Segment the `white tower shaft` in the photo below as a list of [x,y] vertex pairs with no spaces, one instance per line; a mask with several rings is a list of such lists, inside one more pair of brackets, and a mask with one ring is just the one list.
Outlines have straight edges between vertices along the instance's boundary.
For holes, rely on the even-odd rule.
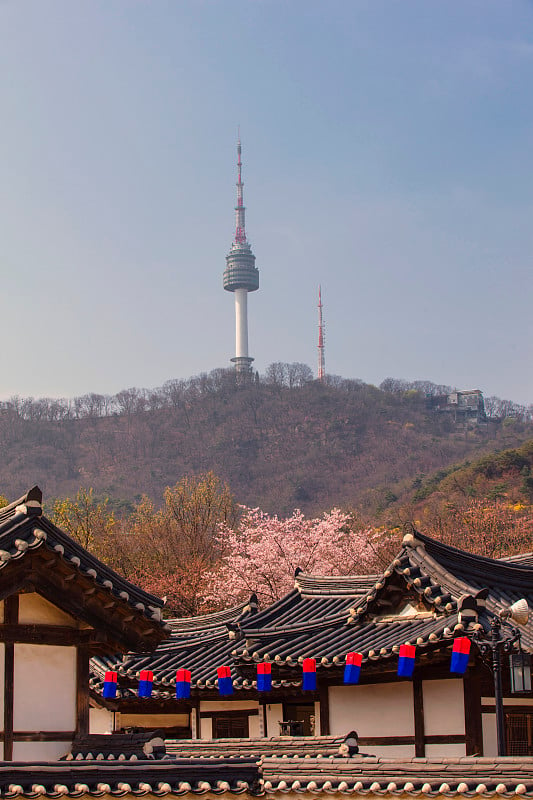
[[249,355],[248,350],[248,331],[247,308],[247,297],[248,293],[247,289],[239,288],[234,291],[235,299],[236,338],[236,357],[248,359]]

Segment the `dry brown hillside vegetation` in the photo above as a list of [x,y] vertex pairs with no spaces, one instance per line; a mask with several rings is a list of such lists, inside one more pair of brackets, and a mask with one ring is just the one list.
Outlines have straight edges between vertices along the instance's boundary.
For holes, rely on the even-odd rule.
[[356,508],[368,518],[385,512],[435,472],[497,450],[516,448],[533,435],[533,427],[528,410],[506,409],[484,425],[468,430],[454,424],[450,418],[427,410],[425,393],[432,385],[385,382],[383,390],[356,380],[332,378],[325,384],[313,380],[310,369],[300,364],[271,366],[264,377],[237,386],[232,370],[219,370],[184,381],[170,381],[158,390],[129,389],[112,397],[93,394],[69,401],[14,398],[0,405],[0,484],[3,494],[12,499],[37,482],[48,498],[73,496],[81,486],[92,487],[97,495],[109,497],[113,508],[130,507],[142,494],[159,501],[166,486],[174,486],[183,476],[213,471],[228,484],[238,502],[273,513],[288,514],[296,507],[311,515],[336,506]]

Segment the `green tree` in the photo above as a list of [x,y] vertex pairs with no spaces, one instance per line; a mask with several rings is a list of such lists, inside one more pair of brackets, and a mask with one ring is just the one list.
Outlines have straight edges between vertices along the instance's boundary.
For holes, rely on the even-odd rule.
[[95,496],[92,488],[88,489],[81,487],[74,498],[59,499],[54,502],[52,513],[52,521],[59,527],[68,532],[71,537],[77,541],[85,548],[104,559],[109,548],[109,540],[115,531],[117,524],[114,513],[108,510],[108,499],[98,500]]

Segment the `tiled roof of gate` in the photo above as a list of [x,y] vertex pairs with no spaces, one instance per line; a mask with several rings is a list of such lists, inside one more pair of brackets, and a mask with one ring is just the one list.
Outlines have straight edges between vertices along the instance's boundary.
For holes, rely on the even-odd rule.
[[322,795],[362,797],[463,798],[533,798],[533,757],[477,758],[473,757],[428,759],[424,758],[392,759],[358,756],[346,758],[319,754],[315,757],[285,756],[263,755],[257,759],[238,757],[232,758],[216,755],[206,758],[182,758],[159,761],[84,761],[29,763],[0,762],[0,797],[5,799],[51,797],[98,798],[113,797],[185,797],[193,795],[217,796],[230,798],[237,794],[254,795],[274,799],[290,793],[312,798]]
[[260,761],[265,795],[278,797],[289,792],[315,797],[319,794],[329,795],[335,792],[353,796],[440,797],[533,797],[533,757],[481,758],[470,757],[433,759],[417,758],[404,760],[357,756],[345,759],[332,757],[302,758],[272,757],[266,756]]
[[259,764],[253,759],[214,759],[196,758],[161,761],[138,760],[134,761],[69,761],[38,763],[28,763],[0,762],[0,797],[9,800],[16,798],[61,797],[129,797],[136,796],[177,797],[191,795],[203,795],[227,797],[244,794],[261,794]]
[[[294,590],[257,614],[253,609],[239,616],[237,608],[227,612],[227,618],[212,614],[210,624],[183,620],[176,626],[170,641],[161,644],[153,655],[147,657],[127,656],[117,668],[133,679],[141,668],[153,669],[155,681],[172,688],[176,669],[182,666],[192,671],[192,686],[201,689],[216,689],[216,668],[223,664],[231,665],[235,688],[251,689],[255,687],[253,664],[263,660],[272,662],[273,686],[301,686],[301,660],[306,657],[316,657],[318,669],[341,668],[347,652],[356,651],[363,653],[363,663],[382,662],[396,657],[402,643],[416,644],[419,653],[449,647],[456,636],[480,628],[489,629],[491,616],[523,596],[533,608],[533,566],[525,560],[494,560],[469,554],[416,533],[405,535],[399,554],[381,576],[317,577],[297,573]],[[416,593],[425,609],[424,613],[385,615],[384,610],[393,593]],[[474,597],[483,588],[490,590],[485,605],[479,602],[478,617],[467,624],[459,621],[459,602],[466,594]],[[533,620],[522,631],[523,649],[533,651]]]

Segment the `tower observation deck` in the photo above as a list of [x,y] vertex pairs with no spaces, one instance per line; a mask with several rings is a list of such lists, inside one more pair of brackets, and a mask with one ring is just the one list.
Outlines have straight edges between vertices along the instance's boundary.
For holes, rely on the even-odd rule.
[[235,357],[231,359],[238,373],[250,373],[253,358],[249,356],[248,347],[247,294],[259,288],[259,272],[255,265],[255,257],[246,238],[245,227],[245,208],[243,202],[242,164],[241,157],[241,144],[240,139],[237,144],[238,166],[237,197],[235,229],[235,236],[230,251],[226,257],[226,268],[223,275],[223,286],[225,290],[235,294],[236,341]]

